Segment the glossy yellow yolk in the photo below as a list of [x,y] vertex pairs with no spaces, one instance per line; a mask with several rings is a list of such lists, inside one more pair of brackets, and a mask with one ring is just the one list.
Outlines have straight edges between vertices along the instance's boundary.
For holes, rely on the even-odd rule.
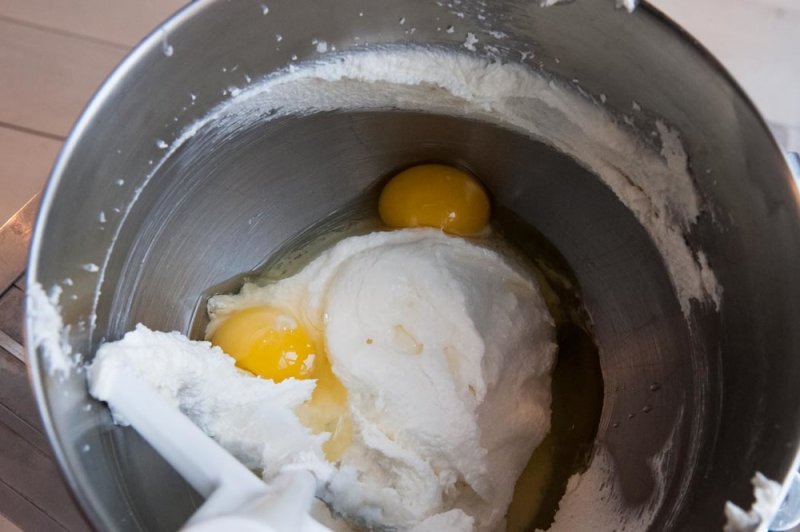
[[232,312],[211,335],[210,341],[236,360],[237,366],[254,374],[278,382],[288,378],[317,380],[311,399],[297,409],[296,413],[301,421],[315,433],[330,432],[332,437],[322,446],[327,458],[332,462],[337,461],[348,447],[352,436],[352,424],[347,413],[347,391],[333,372],[319,337],[314,337],[288,312],[268,306],[257,306]]
[[485,190],[475,177],[457,168],[439,164],[425,164],[412,167],[399,173],[388,182],[382,191],[379,200],[379,213],[382,220],[388,226],[397,228],[420,227],[435,227],[449,233],[460,235],[468,235],[480,232],[488,223],[490,215],[490,205],[488,196]]
[[252,307],[234,312],[216,329],[210,341],[235,359],[237,366],[257,375],[279,382],[287,378],[309,378],[315,362],[317,349],[308,334],[291,315],[272,307]]

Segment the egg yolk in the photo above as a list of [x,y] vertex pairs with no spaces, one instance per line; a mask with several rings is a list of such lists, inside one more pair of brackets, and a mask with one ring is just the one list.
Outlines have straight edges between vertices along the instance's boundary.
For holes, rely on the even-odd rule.
[[318,347],[323,345],[321,338],[313,337],[290,313],[268,306],[257,306],[234,311],[220,324],[210,337],[210,341],[236,360],[237,366],[258,376],[278,382],[288,378],[305,379],[316,379],[316,385],[310,400],[297,408],[296,413],[301,422],[315,433],[328,432],[332,436],[321,446],[329,462],[336,462],[349,446],[352,436],[352,423],[347,411],[347,391],[333,372],[325,350]]
[[317,349],[309,335],[292,316],[280,310],[269,307],[250,307],[233,313],[223,321],[211,337],[211,342],[235,359],[237,366],[257,375],[279,382],[287,378],[306,378],[310,376],[315,362]]
[[488,223],[490,215],[490,202],[486,191],[476,178],[466,172],[450,166],[439,164],[424,164],[409,168],[395,175],[384,187],[379,198],[379,215],[386,225],[396,228],[421,227],[436,227],[448,233],[460,235],[468,235],[480,232]]

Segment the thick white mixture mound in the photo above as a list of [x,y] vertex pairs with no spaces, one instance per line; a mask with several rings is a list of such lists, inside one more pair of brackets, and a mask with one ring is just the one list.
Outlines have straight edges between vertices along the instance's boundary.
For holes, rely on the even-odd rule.
[[[304,463],[319,476],[328,476],[331,467],[325,463],[320,446],[325,437],[312,435],[290,411],[309,399],[314,387],[314,381],[287,380],[280,383],[260,379],[235,367],[233,359],[208,342],[191,341],[180,333],[152,331],[140,323],[134,331],[128,332],[122,340],[101,345],[87,373],[91,392],[104,373],[117,366],[135,372],[158,391],[170,403],[179,408],[205,432],[216,440],[250,468],[264,468],[266,476],[272,476],[287,464]],[[258,421],[271,419],[270,412],[282,417],[287,421],[276,429],[273,424]],[[117,423],[126,424],[125,418],[114,416]]]
[[217,296],[210,301],[211,328],[233,310],[263,304],[289,309],[310,330],[322,331],[334,372],[348,390],[350,415],[355,427],[352,444],[335,467],[324,461],[321,442],[295,419],[294,428],[278,436],[258,419],[266,407],[293,417],[292,409],[309,398],[314,381],[286,380],[278,384],[240,372],[226,355],[206,342],[192,342],[176,333],[155,333],[141,326],[122,340],[101,346],[89,376],[94,379],[107,364],[124,364],[155,386],[211,435],[249,466],[263,468],[268,478],[287,465],[300,463],[314,470],[326,484],[319,494],[338,512],[366,526],[429,529],[494,530],[501,527],[519,474],[550,427],[550,375],[556,350],[553,323],[534,282],[494,252],[432,229],[411,229],[347,238],[327,251],[294,276],[263,287],[247,284],[238,296]]

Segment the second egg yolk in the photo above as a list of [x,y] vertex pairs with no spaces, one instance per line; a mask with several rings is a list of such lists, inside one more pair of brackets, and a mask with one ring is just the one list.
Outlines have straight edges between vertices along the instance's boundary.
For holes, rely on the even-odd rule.
[[349,446],[352,436],[352,423],[347,412],[347,391],[333,372],[320,338],[315,338],[288,312],[269,306],[257,306],[234,311],[220,324],[210,337],[210,341],[236,360],[237,366],[258,376],[278,382],[288,378],[305,379],[316,379],[316,384],[310,400],[296,409],[299,420],[316,434],[326,432],[331,434],[330,439],[323,444],[322,448],[329,461],[336,462]]
[[406,169],[393,177],[384,187],[379,198],[379,215],[386,225],[396,228],[419,227],[436,227],[448,233],[460,235],[470,235],[480,232],[488,223],[490,215],[490,204],[488,196],[484,188],[476,178],[464,171],[450,166],[439,164],[423,164]]
[[311,375],[317,353],[317,349],[308,334],[292,316],[278,309],[264,306],[247,308],[232,313],[215,331],[209,340],[235,359],[237,366],[257,375],[279,382],[287,378],[306,378]]

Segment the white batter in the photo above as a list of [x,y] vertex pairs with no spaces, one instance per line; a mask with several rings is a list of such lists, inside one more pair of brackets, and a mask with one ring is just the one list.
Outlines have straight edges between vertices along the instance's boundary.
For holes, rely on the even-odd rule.
[[233,310],[263,303],[289,309],[311,330],[322,331],[334,372],[348,390],[350,415],[355,429],[351,445],[338,464],[327,463],[321,450],[322,437],[313,435],[295,418],[294,428],[279,435],[259,422],[259,410],[267,408],[294,417],[293,409],[310,397],[314,381],[288,379],[278,384],[239,371],[228,356],[205,342],[192,342],[178,334],[153,332],[141,326],[120,341],[101,346],[89,376],[98,379],[107,364],[124,364],[160,390],[200,426],[247,465],[263,469],[267,479],[287,466],[301,464],[314,470],[325,483],[319,494],[338,512],[361,525],[404,529],[495,530],[502,527],[518,475],[550,427],[550,377],[555,351],[553,322],[534,282],[497,253],[432,229],[409,229],[348,238],[327,251],[294,276],[264,287],[248,284],[238,296],[217,296],[210,301],[211,328]]

